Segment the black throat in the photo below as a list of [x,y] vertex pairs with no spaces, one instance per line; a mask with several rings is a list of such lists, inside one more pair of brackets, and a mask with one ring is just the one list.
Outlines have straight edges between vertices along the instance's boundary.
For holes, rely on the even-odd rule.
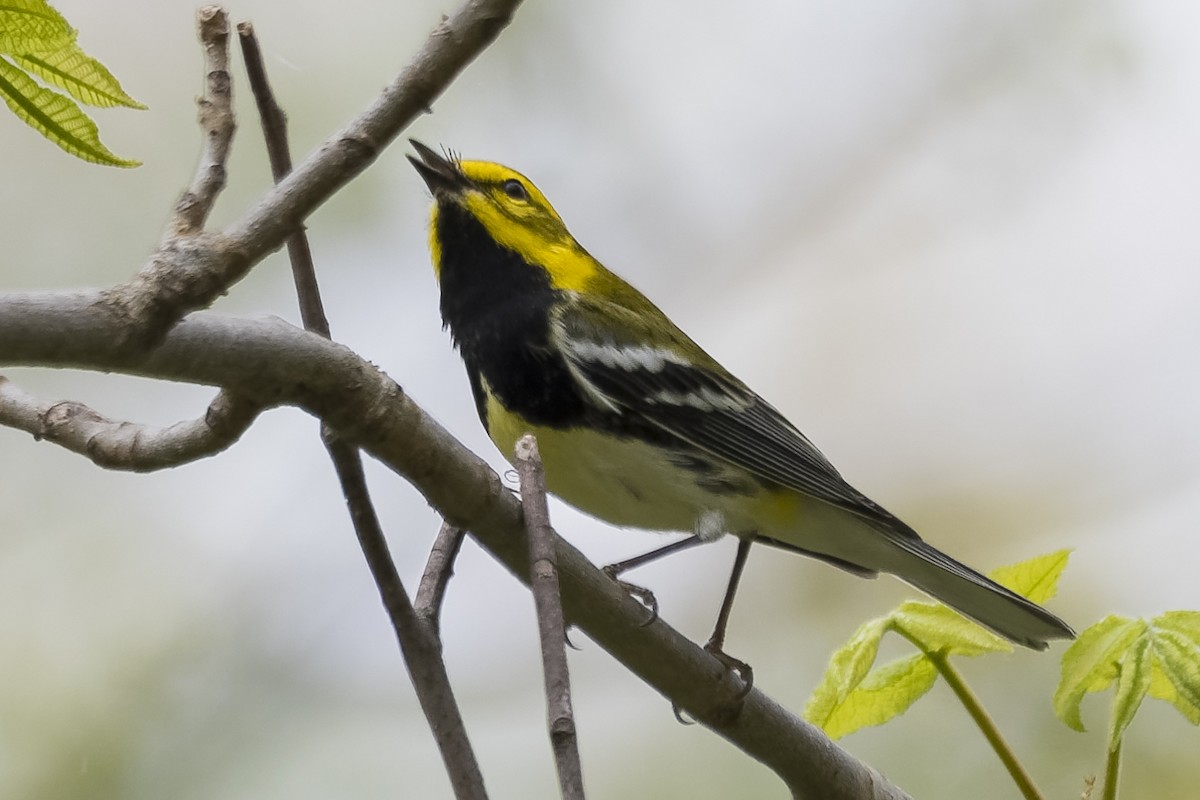
[[436,233],[441,246],[440,283],[440,313],[465,363],[481,420],[488,426],[483,380],[505,406],[532,424],[560,428],[570,427],[583,420],[584,404],[562,358],[549,348],[550,309],[559,296],[544,269],[527,263],[519,254],[498,244],[478,220],[452,201],[439,204]]

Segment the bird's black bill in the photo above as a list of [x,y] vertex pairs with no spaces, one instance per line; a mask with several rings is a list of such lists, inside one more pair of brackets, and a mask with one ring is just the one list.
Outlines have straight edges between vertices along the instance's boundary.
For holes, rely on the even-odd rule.
[[410,143],[417,152],[419,159],[410,155],[406,156],[424,180],[432,193],[436,196],[440,193],[457,193],[468,187],[469,183],[457,168],[454,163],[427,146],[410,138]]

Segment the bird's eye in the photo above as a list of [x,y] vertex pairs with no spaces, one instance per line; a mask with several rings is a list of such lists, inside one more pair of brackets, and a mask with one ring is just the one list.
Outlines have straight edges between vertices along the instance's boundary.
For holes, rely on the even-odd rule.
[[522,201],[528,200],[528,194],[523,184],[519,181],[515,179],[510,179],[503,182],[501,186],[506,195],[515,200]]

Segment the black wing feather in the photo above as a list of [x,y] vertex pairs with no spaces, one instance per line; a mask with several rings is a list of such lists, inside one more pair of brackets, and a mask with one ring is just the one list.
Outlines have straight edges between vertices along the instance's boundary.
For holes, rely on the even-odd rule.
[[[634,347],[590,313],[583,319],[562,319],[563,350],[574,373],[589,389],[619,411],[653,425],[699,449],[739,467],[765,481],[798,491],[873,521],[896,533],[916,538],[909,527],[847,483],[826,457],[772,406],[706,356],[691,341],[678,334],[707,360],[682,358],[660,364],[655,368],[608,363],[604,359],[582,356],[573,345],[582,342],[595,347]],[[682,397],[696,398],[695,406],[677,401]]]

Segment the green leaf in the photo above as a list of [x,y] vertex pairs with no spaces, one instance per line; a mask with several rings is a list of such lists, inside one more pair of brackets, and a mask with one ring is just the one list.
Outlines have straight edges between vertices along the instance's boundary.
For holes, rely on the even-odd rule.
[[1108,742],[1109,752],[1115,752],[1119,747],[1125,730],[1132,721],[1150,685],[1151,680],[1150,657],[1151,637],[1143,635],[1137,639],[1127,651],[1120,664],[1118,681],[1110,719]]
[[1102,691],[1117,679],[1121,662],[1132,643],[1146,632],[1147,626],[1144,621],[1115,615],[1110,615],[1082,632],[1063,655],[1061,680],[1054,696],[1054,712],[1068,726],[1078,731],[1085,731],[1080,715],[1080,705],[1086,693]]
[[11,110],[22,120],[67,152],[84,160],[100,164],[125,167],[137,166],[140,162],[119,158],[99,142],[97,126],[71,99],[39,85],[30,77],[4,58],[0,58],[0,93]]
[[97,107],[125,106],[145,110],[144,105],[135,100],[124,91],[119,82],[103,64],[88,55],[74,42],[64,47],[49,53],[13,56],[16,63],[53,85],[63,89],[79,101]]
[[[823,728],[831,737],[837,738],[866,726],[879,725],[904,712],[934,684],[938,673],[937,667],[926,654],[975,656],[990,652],[1012,652],[1011,643],[940,603],[908,600],[888,615],[861,625],[847,644],[834,653],[820,684],[808,701],[804,715],[808,721]],[[1059,551],[995,571],[993,577],[1015,591],[1039,601],[1053,596],[1059,579],[1066,565],[1069,551]],[[923,651],[919,654],[873,669],[881,639],[888,630],[895,630]]]
[[898,631],[927,652],[939,652],[967,656],[975,656],[989,652],[1012,652],[1013,646],[1008,641],[984,628],[943,604],[918,601],[906,601],[890,615]]
[[1200,726],[1200,705],[1192,703],[1184,696],[1180,694],[1173,680],[1167,676],[1160,662],[1156,661],[1151,666],[1151,680],[1148,692],[1150,696],[1170,703],[1193,725]]
[[915,654],[891,662],[873,671],[827,715],[822,727],[831,738],[836,739],[865,727],[880,725],[903,713],[918,699],[932,688],[937,678],[937,669],[925,654]]
[[989,575],[993,580],[1036,603],[1043,603],[1057,595],[1058,582],[1068,562],[1071,550],[1065,549],[1030,559],[1026,561],[993,570]]
[[890,622],[884,618],[867,622],[858,629],[848,642],[834,653],[819,685],[808,700],[803,716],[812,724],[823,727],[866,676],[877,657],[880,640],[888,628]]
[[1171,703],[1187,719],[1195,725],[1200,725],[1200,643],[1174,629],[1158,627],[1159,617],[1151,622],[1154,626],[1152,675],[1149,690],[1151,696]]
[[1192,642],[1193,646],[1200,648],[1200,611],[1168,611],[1153,619],[1152,623],[1156,628],[1173,631],[1185,637]]
[[5,0],[0,6],[0,54],[22,54],[52,51],[63,47],[74,41],[76,32],[59,13],[43,0]]

